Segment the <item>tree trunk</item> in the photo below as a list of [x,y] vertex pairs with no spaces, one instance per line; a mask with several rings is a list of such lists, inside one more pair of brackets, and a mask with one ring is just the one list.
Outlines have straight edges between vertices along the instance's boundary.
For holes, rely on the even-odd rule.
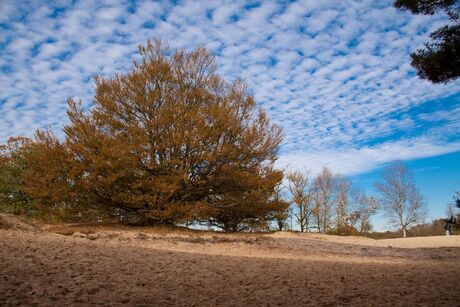
[[301,232],[304,232],[304,219],[303,210],[303,206],[299,206],[299,220],[300,228]]
[[403,238],[406,238],[406,228],[403,228]]

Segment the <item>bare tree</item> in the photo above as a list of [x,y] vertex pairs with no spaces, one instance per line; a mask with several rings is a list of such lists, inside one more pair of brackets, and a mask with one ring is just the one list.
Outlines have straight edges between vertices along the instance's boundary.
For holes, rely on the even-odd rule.
[[455,216],[456,214],[456,208],[453,203],[448,203],[446,209],[446,214],[449,219],[451,216]]
[[336,225],[338,230],[343,229],[346,225],[349,207],[349,194],[351,186],[351,182],[346,178],[340,175],[339,174],[336,178],[337,187],[337,191],[335,199]]
[[326,233],[331,227],[331,223],[332,219],[333,211],[334,198],[333,197],[335,189],[335,182],[334,177],[330,170],[325,166],[317,176],[315,180],[315,207],[313,213],[316,219],[318,230],[319,232]]
[[409,227],[421,222],[424,220],[426,214],[425,203],[423,198],[417,189],[412,175],[410,172],[402,162],[395,162],[386,168],[385,168],[383,177],[384,181],[376,183],[375,186],[381,196],[380,200],[391,224],[400,228],[403,233],[403,237],[406,237],[407,231]]
[[460,210],[459,212],[460,206],[460,192],[456,192],[451,203],[448,203],[446,210],[446,213],[449,219],[457,222],[457,226],[460,221]]
[[291,195],[291,203],[298,209],[297,212],[293,211],[293,214],[296,220],[300,227],[301,232],[308,231],[309,224],[312,213],[312,203],[314,191],[314,185],[310,181],[308,172],[304,173],[298,172],[292,172],[287,175],[287,189]]
[[363,233],[368,232],[372,230],[372,225],[369,219],[379,211],[379,205],[378,200],[374,197],[368,197],[363,190],[359,189],[353,189],[351,193],[351,204],[348,217],[347,219],[351,228],[359,233]]

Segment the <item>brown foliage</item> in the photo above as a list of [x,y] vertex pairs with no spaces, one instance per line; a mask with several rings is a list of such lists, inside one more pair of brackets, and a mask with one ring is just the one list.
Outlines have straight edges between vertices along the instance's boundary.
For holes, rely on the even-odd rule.
[[27,160],[31,165],[26,177],[27,193],[51,206],[82,209],[94,208],[106,213],[116,209],[137,217],[146,222],[175,224],[196,221],[206,221],[225,230],[237,231],[264,224],[281,205],[271,200],[275,188],[282,179],[282,173],[272,168],[282,136],[280,128],[270,123],[265,113],[258,109],[245,84],[238,80],[230,84],[217,75],[214,57],[202,48],[189,52],[178,50],[167,56],[169,51],[157,41],[138,48],[142,59],[134,62],[131,72],[108,78],[95,77],[95,103],[89,112],[84,112],[80,103],[69,100],[69,124],[64,127],[65,141],[61,142],[49,132],[38,131]]

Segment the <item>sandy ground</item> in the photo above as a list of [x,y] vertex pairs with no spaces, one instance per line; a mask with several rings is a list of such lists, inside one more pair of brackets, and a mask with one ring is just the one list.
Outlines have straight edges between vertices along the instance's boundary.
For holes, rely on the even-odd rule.
[[32,305],[93,305],[228,306],[338,306],[415,306],[454,306],[460,303],[460,236],[380,240],[374,240],[365,238],[328,236],[313,234],[277,233],[268,235],[258,234],[228,234],[204,232],[171,231],[125,227],[36,226],[20,222],[2,220],[0,215],[0,306]]
[[369,238],[353,236],[334,236],[310,233],[277,232],[271,235],[272,237],[279,238],[288,238],[314,240],[323,240],[327,241],[348,244],[370,246],[403,248],[427,248],[450,247],[460,247],[460,236],[452,236],[448,237],[444,236],[417,237],[413,237],[402,239],[391,239],[377,240]]

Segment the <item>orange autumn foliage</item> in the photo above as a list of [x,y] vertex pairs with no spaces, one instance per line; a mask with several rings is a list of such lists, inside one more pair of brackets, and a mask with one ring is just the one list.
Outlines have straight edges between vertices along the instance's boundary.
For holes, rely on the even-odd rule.
[[282,137],[280,128],[270,122],[264,111],[258,108],[245,83],[239,80],[229,84],[216,73],[215,59],[203,47],[190,52],[178,50],[171,53],[159,40],[139,48],[141,59],[134,62],[131,71],[108,78],[96,77],[94,103],[88,112],[83,111],[81,104],[70,98],[68,112],[70,123],[64,127],[65,140],[61,141],[50,132],[38,131],[25,156],[29,167],[25,174],[26,190],[30,197],[71,214],[81,214],[95,210],[99,216],[117,211],[144,223],[178,223],[205,222],[230,231],[236,231],[262,227],[278,212],[286,207],[286,203],[274,201],[273,196],[284,175],[273,168]]

